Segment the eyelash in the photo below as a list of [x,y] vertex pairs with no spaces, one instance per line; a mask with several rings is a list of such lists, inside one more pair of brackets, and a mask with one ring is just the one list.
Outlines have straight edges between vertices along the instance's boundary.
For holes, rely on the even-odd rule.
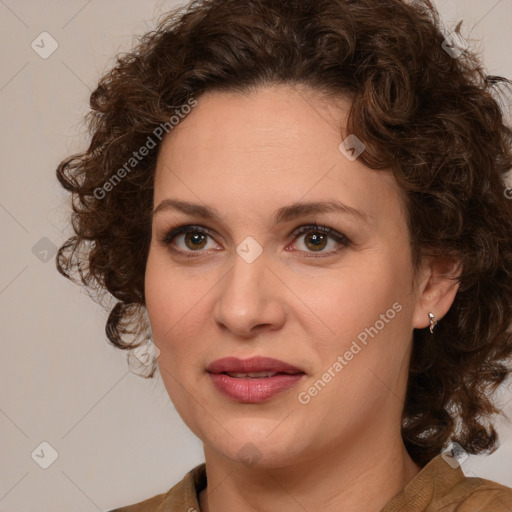
[[[169,229],[160,241],[164,245],[174,252],[189,258],[201,257],[205,251],[201,250],[193,251],[185,251],[171,247],[172,240],[181,234],[198,233],[212,237],[209,231],[201,226],[189,225],[182,225]],[[302,235],[311,232],[318,232],[327,235],[340,244],[345,247],[351,246],[351,241],[344,235],[327,226],[314,224],[315,225],[304,225],[297,228],[290,234],[294,237],[294,241]],[[304,253],[305,257],[314,258],[331,256],[339,250],[335,249],[334,251],[326,252],[321,251],[317,254],[307,251],[298,251]]]

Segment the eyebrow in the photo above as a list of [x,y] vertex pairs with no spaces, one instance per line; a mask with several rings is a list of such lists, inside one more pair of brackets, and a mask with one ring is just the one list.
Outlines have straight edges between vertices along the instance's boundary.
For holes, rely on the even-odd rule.
[[[314,214],[327,213],[337,213],[352,216],[364,222],[369,223],[372,217],[364,212],[344,204],[337,200],[326,200],[328,201],[305,202],[297,202],[280,208],[275,212],[271,226],[290,221],[298,217]],[[173,199],[165,199],[153,210],[153,216],[167,210],[177,210],[183,213],[209,220],[216,221],[225,226],[220,214],[215,208],[195,203]]]

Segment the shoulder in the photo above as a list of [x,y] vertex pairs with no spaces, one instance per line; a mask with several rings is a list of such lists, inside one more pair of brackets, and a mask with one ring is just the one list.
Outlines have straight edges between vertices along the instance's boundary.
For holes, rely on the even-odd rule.
[[193,510],[200,511],[197,497],[199,491],[206,487],[206,474],[205,463],[202,463],[188,472],[181,481],[175,484],[170,490],[165,493],[159,494],[140,502],[111,510],[108,512],[174,512],[176,511],[185,512]]
[[125,506],[108,511],[110,512],[153,512],[161,505],[165,498],[167,493],[163,493],[140,502],[131,505]]
[[401,493],[391,500],[381,512],[512,512],[512,489],[493,481],[478,477],[466,476],[457,460],[444,454],[439,454],[430,461],[406,486]]
[[496,482],[481,478],[475,477],[465,477],[442,501],[443,511],[470,512],[512,512],[512,488],[507,487]]

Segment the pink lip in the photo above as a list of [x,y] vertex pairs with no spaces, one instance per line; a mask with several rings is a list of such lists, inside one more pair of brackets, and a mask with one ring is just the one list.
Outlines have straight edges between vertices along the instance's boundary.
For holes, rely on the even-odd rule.
[[[266,357],[254,357],[244,360],[233,357],[227,357],[215,361],[206,368],[217,390],[226,396],[238,402],[257,403],[265,401],[296,385],[305,375],[303,371],[296,367],[278,360]],[[238,378],[229,376],[224,372],[246,373],[259,372],[263,371],[280,372],[276,375],[271,377],[253,378]]]
[[234,357],[228,357],[219,359],[211,363],[206,369],[206,371],[216,374],[226,372],[248,373],[253,372],[269,371],[285,373],[304,373],[301,369],[279,360],[273,358],[256,356],[246,359],[241,359]]

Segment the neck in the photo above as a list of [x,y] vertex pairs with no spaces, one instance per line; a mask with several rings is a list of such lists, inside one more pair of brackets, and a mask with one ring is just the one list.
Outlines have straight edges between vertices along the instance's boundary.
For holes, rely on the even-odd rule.
[[315,457],[305,458],[287,465],[274,465],[263,468],[256,466],[252,467],[227,459],[205,446],[205,456],[208,484],[199,496],[201,512],[219,512],[227,510],[238,510],[242,512],[261,512],[266,511],[295,512],[299,510],[321,510],[325,512],[343,511],[348,512],[373,511],[378,512],[418,474],[421,468],[415,464],[406,451],[400,436],[391,442],[389,432],[382,433],[369,444],[364,436],[364,443],[352,441],[334,449],[331,444],[324,453],[316,453]]

